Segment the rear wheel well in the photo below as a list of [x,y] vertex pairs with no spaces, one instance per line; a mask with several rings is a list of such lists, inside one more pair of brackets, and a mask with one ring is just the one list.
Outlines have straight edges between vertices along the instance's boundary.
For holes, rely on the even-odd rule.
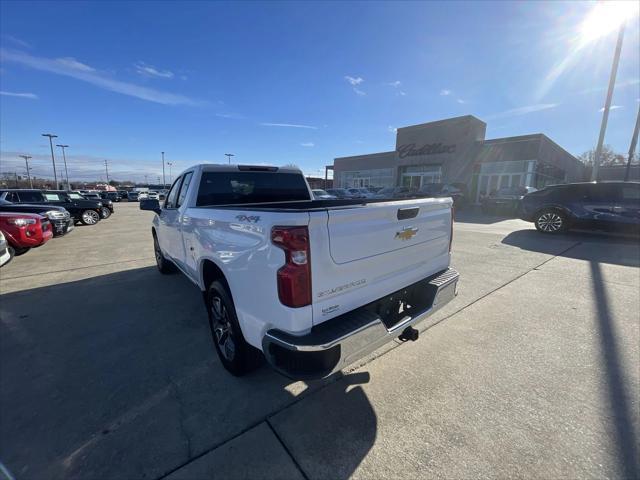
[[220,280],[228,289],[228,284],[224,275],[221,269],[213,262],[209,260],[204,260],[202,268],[202,273],[203,285],[206,290],[211,283],[216,280]]

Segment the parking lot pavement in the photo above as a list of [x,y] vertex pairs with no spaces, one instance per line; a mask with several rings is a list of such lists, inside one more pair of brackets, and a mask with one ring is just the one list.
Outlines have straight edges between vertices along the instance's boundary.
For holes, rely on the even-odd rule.
[[215,357],[199,292],[183,276],[160,276],[155,270],[149,232],[150,213],[137,211],[137,204],[117,204],[116,215],[94,227],[80,227],[70,234],[16,259],[0,272],[0,459],[17,478],[181,478],[247,477],[284,478],[479,477],[638,477],[640,345],[640,247],[634,239],[580,233],[556,237],[540,236],[525,222],[469,220],[455,224],[454,265],[461,273],[459,296],[423,328],[418,342],[387,347],[341,377],[315,383],[291,382],[264,367],[241,380],[227,375]]

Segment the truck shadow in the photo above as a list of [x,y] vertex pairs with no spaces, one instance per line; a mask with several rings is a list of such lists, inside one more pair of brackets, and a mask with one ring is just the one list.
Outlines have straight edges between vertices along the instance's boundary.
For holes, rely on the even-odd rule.
[[[592,262],[604,263],[625,266],[640,267],[640,242],[637,236],[629,235],[582,231],[570,232],[558,235],[549,235],[543,234],[534,229],[513,231],[503,238],[502,243],[520,248],[524,250],[556,255],[560,252],[559,256]],[[563,244],[567,248],[562,248]]]
[[[361,386],[368,379],[361,375],[349,375],[307,384],[286,379],[265,366],[242,378],[234,378],[223,369],[215,353],[200,292],[181,275],[160,276],[154,266],[115,273],[63,284],[3,294],[0,306],[0,440],[4,465],[18,478],[159,478],[210,452],[265,421],[273,425],[287,451],[300,456],[299,465],[305,473],[324,471],[332,478],[347,478],[354,472],[375,441],[377,426],[376,415]],[[320,392],[327,401],[315,403],[313,415],[298,415],[302,399],[313,397]],[[308,454],[316,450],[337,452],[336,445],[349,440],[349,453],[334,459]],[[308,424],[323,421],[335,427],[329,432]],[[228,462],[248,461],[238,455],[227,458]]]

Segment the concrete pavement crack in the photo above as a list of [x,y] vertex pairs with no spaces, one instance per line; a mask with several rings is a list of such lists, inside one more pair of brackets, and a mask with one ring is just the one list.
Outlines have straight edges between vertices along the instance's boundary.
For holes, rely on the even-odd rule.
[[192,451],[191,438],[184,424],[185,420],[185,414],[186,412],[183,400],[179,390],[178,386],[171,377],[170,375],[167,375],[167,379],[172,393],[175,399],[178,404],[179,410],[179,421],[180,431],[186,443],[187,449],[187,459],[191,459],[192,455]]

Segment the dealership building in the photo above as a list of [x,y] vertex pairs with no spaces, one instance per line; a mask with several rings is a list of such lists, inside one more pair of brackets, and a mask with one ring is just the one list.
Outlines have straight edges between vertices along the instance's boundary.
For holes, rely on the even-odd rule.
[[478,201],[481,195],[502,187],[525,186],[540,188],[546,185],[584,180],[585,171],[582,163],[576,158],[543,134],[535,134],[485,140],[486,123],[473,116],[469,115],[400,128],[397,129],[395,149],[391,151],[338,158],[334,160],[333,186],[345,188],[373,186],[378,187],[405,186],[415,188],[431,183],[461,183],[467,186],[471,200]]

